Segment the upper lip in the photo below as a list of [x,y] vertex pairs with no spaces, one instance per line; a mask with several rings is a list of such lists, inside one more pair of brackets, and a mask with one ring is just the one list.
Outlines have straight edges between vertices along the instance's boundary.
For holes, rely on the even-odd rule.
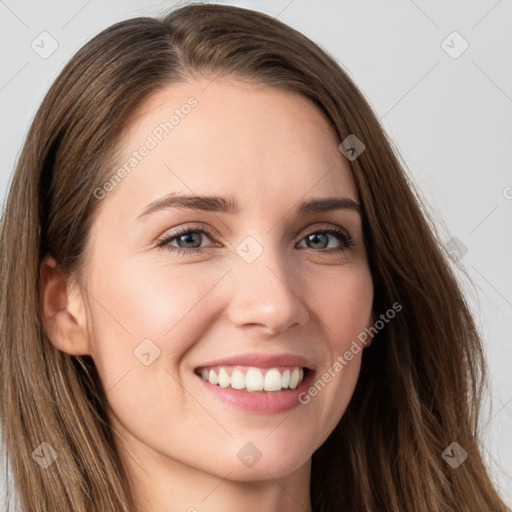
[[302,356],[284,353],[280,354],[246,353],[242,354],[209,361],[197,367],[204,368],[218,366],[250,366],[264,368],[271,368],[284,366],[297,367],[303,367],[313,371],[315,368],[314,364],[308,359]]

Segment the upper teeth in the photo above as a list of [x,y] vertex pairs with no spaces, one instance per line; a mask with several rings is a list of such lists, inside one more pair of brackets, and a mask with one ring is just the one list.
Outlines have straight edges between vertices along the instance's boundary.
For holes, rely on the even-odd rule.
[[265,369],[261,369],[254,367],[226,367],[222,366],[209,369],[201,369],[200,373],[203,380],[207,381],[213,385],[217,385],[224,388],[229,387],[239,390],[245,389],[249,391],[279,391],[284,388],[288,388],[295,389],[303,379],[304,375],[303,369],[299,367],[284,369],[275,368]]

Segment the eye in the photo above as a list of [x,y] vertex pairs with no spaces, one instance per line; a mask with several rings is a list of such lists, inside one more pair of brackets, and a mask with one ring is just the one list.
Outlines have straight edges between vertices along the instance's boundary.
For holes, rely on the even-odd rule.
[[[318,229],[307,234],[301,241],[306,241],[306,247],[309,248],[318,249],[322,252],[340,252],[349,249],[354,243],[352,237],[346,232],[340,228],[333,227],[322,229]],[[337,239],[341,246],[339,247],[329,247],[329,237]]]
[[[203,246],[204,237],[215,240],[213,232],[204,225],[200,227],[183,227],[179,228],[158,241],[157,247],[164,249],[176,254],[183,255],[189,255],[204,252],[214,247],[214,245]],[[348,249],[355,243],[350,235],[341,228],[333,227],[323,229],[319,229],[310,232],[304,236],[301,240],[307,242],[305,248],[315,249],[319,252],[330,253],[338,253]],[[336,247],[329,247],[330,239],[337,239],[340,246]]]
[[[202,239],[206,236],[211,239],[213,239],[213,233],[205,226],[200,228],[194,227],[183,227],[176,230],[157,242],[157,247],[165,249],[177,254],[192,254],[202,252],[205,248],[202,244]],[[170,243],[176,240],[177,247]],[[212,246],[206,247],[211,248]]]

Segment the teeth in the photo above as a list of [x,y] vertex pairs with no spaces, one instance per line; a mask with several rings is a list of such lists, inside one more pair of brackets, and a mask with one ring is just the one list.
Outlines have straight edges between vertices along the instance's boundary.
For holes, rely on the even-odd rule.
[[286,369],[288,370],[285,370],[282,376],[282,387],[285,388],[289,386],[290,378],[290,370]]
[[231,377],[231,381],[230,383],[232,388],[237,389],[244,389],[246,386],[246,376],[240,370],[236,369],[232,373]]
[[239,367],[233,368],[230,376],[225,367],[217,367],[209,370],[202,369],[200,373],[202,379],[209,382],[211,384],[226,388],[230,387],[237,390],[256,391],[278,391],[289,388],[294,390],[301,383],[304,377],[304,370],[298,367],[291,369],[286,369],[281,371],[277,368],[272,368],[265,371],[255,367],[249,367],[244,370]]
[[264,381],[263,376],[260,370],[256,368],[250,368],[246,374],[246,381],[245,386],[248,391],[258,391],[263,390],[264,385]]
[[292,373],[290,378],[290,382],[289,385],[291,389],[295,389],[298,385],[299,381],[301,378],[300,371],[301,373],[302,369],[295,368]]
[[221,368],[219,374],[218,379],[218,383],[220,387],[225,388],[229,386],[230,384],[230,378],[224,368]]
[[276,369],[270,369],[266,374],[264,380],[264,391],[280,391],[282,383],[282,378],[280,372]]
[[208,379],[211,384],[217,385],[218,383],[218,377],[216,373],[212,370],[209,371]]

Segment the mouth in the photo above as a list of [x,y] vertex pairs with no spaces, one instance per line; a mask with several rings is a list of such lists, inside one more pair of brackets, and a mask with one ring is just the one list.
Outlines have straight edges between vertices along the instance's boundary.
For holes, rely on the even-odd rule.
[[214,386],[250,393],[273,393],[282,392],[295,389],[304,381],[311,371],[309,368],[298,366],[278,366],[270,368],[261,368],[253,366],[228,365],[208,367],[200,367],[195,369],[195,374],[203,380]]
[[316,365],[309,358],[289,353],[272,354],[258,353],[244,353],[203,363],[194,369],[194,373],[205,392],[226,406],[242,411],[260,415],[264,414],[270,415],[284,413],[302,404],[300,397],[308,389],[315,377],[316,371]]

